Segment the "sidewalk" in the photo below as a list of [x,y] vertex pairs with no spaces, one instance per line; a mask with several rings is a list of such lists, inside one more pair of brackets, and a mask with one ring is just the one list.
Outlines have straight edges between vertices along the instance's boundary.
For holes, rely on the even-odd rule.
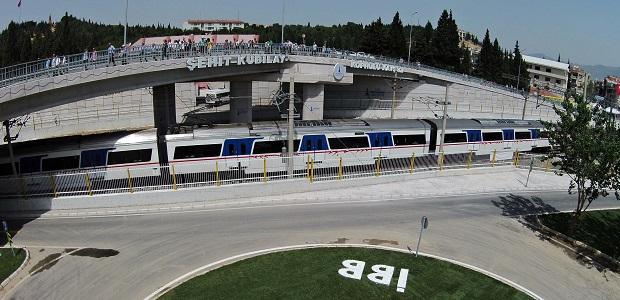
[[[106,207],[80,207],[54,208],[48,211],[28,212],[17,213],[22,216],[33,216],[46,218],[141,214],[254,206],[277,205],[314,202],[346,202],[400,199],[408,199],[459,196],[470,194],[482,194],[548,191],[562,191],[568,189],[569,179],[550,173],[532,171],[527,188],[525,187],[528,171],[507,167],[497,167],[466,170],[451,170],[426,172],[412,175],[400,175],[309,183],[302,180],[240,185],[206,189],[202,188],[173,191],[165,191],[120,195],[68,198],[72,202],[110,205]],[[51,201],[58,202],[68,199],[60,198]],[[125,205],[111,205],[115,203]]]

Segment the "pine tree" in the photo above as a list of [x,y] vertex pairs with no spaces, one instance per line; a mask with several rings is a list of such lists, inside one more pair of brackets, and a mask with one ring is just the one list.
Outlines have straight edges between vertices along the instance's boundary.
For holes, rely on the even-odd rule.
[[438,66],[444,68],[452,70],[457,70],[460,62],[461,52],[459,45],[458,29],[454,20],[451,12],[444,10],[440,16],[433,40],[433,44],[435,52],[435,60]]
[[480,77],[487,80],[493,80],[493,72],[492,70],[494,62],[494,49],[492,44],[490,38],[489,30],[487,29],[485,36],[483,40],[482,46],[479,57],[479,63],[477,68],[475,74]]
[[459,71],[460,73],[469,75],[472,74],[472,60],[471,56],[470,51],[467,47],[463,47],[465,48],[462,48],[462,56],[461,61],[459,67]]
[[513,76],[517,76],[518,80],[518,89],[523,90],[527,90],[529,85],[529,73],[527,69],[526,63],[524,61],[520,50],[518,40],[516,42],[513,54],[514,58],[512,64],[512,72],[511,72]]
[[362,43],[361,50],[367,53],[374,54],[383,54],[386,48],[385,37],[385,28],[380,17],[378,19],[365,27],[363,37]]
[[388,56],[395,58],[402,58],[407,56],[406,50],[407,51],[405,39],[404,27],[397,11],[390,26],[388,37]]
[[414,55],[415,54],[418,61],[424,64],[432,66],[436,66],[435,59],[435,53],[432,41],[434,34],[434,30],[432,24],[428,21],[424,28],[416,38]]
[[561,54],[558,54],[557,62],[561,62]]

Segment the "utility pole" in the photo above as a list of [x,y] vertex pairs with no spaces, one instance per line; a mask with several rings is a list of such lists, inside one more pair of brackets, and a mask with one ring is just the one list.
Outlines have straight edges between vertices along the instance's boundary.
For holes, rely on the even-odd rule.
[[17,176],[17,170],[15,165],[14,156],[12,145],[12,138],[10,132],[10,121],[6,119],[3,123],[5,127],[6,131],[5,141],[7,144],[9,151],[9,156],[11,164],[13,175],[13,176]]
[[391,107],[391,113],[390,118],[393,119],[395,118],[395,110],[396,102],[397,78],[397,73],[395,70],[394,74],[393,85],[392,87],[393,91]]
[[443,148],[445,140],[446,131],[447,117],[447,107],[450,103],[449,102],[449,97],[450,83],[446,83],[446,89],[445,100],[443,103],[443,108],[442,127],[442,131],[440,145],[440,150],[439,148],[440,153],[443,152]]
[[412,22],[410,26],[409,44],[408,55],[408,63],[410,63],[411,58],[412,40],[413,22],[414,18],[413,17],[418,13],[417,11],[412,14]]
[[128,17],[128,0],[126,0],[125,13],[125,18],[124,35],[124,41],[123,45],[127,45],[127,35]]
[[524,103],[522,113],[522,120],[525,120],[525,115],[527,103],[529,96],[529,92],[527,92],[524,96]]
[[290,79],[289,98],[288,117],[287,140],[287,154],[288,158],[287,163],[287,172],[290,178],[292,178],[294,174],[294,120],[294,99],[295,95],[294,90],[294,73],[292,68],[289,74]]
[[587,101],[587,91],[589,83],[588,75],[590,75],[586,73],[585,76],[585,81],[583,93],[583,100],[586,101]]
[[281,34],[281,44],[284,44],[284,25],[285,7],[285,1],[283,0],[282,5],[282,17]]

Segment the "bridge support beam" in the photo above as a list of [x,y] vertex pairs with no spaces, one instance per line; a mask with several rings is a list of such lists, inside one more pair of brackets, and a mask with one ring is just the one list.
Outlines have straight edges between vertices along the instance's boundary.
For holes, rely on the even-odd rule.
[[167,84],[153,87],[153,101],[154,125],[157,129],[157,139],[159,162],[163,165],[168,164],[168,158],[167,149],[165,141],[165,136],[168,132],[168,130],[171,126],[176,125],[175,87],[175,84]]
[[324,97],[325,93],[324,84],[303,84],[303,99],[302,120],[322,120],[324,112]]
[[252,122],[252,81],[245,81],[239,82],[232,81],[230,84],[230,108],[229,123],[248,123]]

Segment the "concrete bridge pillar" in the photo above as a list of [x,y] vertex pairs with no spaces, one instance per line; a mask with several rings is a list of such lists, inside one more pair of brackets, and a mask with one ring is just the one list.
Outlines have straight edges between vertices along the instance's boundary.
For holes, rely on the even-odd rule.
[[230,82],[230,108],[229,123],[248,123],[252,122],[252,81],[234,82]]
[[171,126],[176,125],[175,87],[175,83],[153,87],[153,101],[154,125],[157,129],[157,140],[159,160],[160,164],[168,164],[168,158],[167,149],[165,141],[165,136],[168,132],[168,130]]
[[324,84],[303,84],[303,98],[302,120],[322,120],[324,111],[324,98],[325,93]]

